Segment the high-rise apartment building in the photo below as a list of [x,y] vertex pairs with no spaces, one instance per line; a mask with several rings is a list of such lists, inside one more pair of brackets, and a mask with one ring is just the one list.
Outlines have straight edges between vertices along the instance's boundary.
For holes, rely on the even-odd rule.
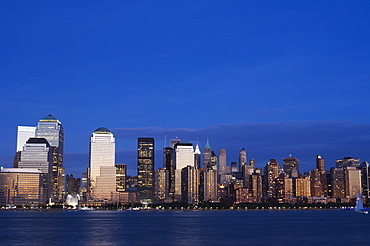
[[51,115],[49,115],[39,120],[35,133],[36,138],[45,138],[49,143],[53,153],[53,158],[52,163],[53,167],[52,171],[53,189],[53,194],[52,201],[62,203],[64,199],[64,175],[65,171],[63,165],[64,139],[64,134],[63,127],[60,121],[55,118]]
[[276,159],[270,159],[270,160],[266,165],[264,171],[264,186],[265,190],[266,198],[276,198],[276,180],[280,173],[281,168],[279,164],[276,161]]
[[155,148],[154,143],[154,138],[138,138],[138,177],[138,187],[140,195],[141,200],[145,199],[147,202],[151,202],[151,199],[153,199],[154,191],[154,152]]
[[302,176],[295,179],[295,183],[296,189],[295,188],[296,196],[297,197],[310,197],[311,195],[311,181],[309,176]]
[[342,168],[338,168],[332,167],[330,170],[330,176],[332,188],[332,197],[337,198],[345,198],[345,184],[344,169]]
[[169,198],[169,172],[168,170],[164,168],[160,168],[160,169],[154,171],[155,187],[154,191],[154,195],[156,202],[163,202],[167,199]]
[[101,127],[94,131],[90,140],[90,162],[88,172],[89,185],[89,189],[90,197],[95,200],[112,200],[112,194],[116,192],[116,178],[115,155],[115,139],[112,133],[107,128]]

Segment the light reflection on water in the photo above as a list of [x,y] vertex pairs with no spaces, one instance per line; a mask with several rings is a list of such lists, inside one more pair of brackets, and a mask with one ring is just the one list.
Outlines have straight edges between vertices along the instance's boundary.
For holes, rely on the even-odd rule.
[[142,211],[60,211],[56,212],[20,211],[0,211],[0,245],[138,245],[311,245],[315,243],[330,245],[336,244],[345,245],[368,245],[370,238],[368,231],[370,216],[353,214],[353,211],[324,211],[315,210],[311,211],[182,211],[160,211],[156,212]]

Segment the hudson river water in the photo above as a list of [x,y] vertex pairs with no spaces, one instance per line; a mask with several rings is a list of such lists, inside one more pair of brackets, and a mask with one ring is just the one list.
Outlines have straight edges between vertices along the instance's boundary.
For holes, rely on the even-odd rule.
[[307,210],[285,211],[232,211],[226,210],[224,211],[0,211],[0,245],[119,245],[273,245],[370,245],[370,215],[357,215],[353,211],[335,210]]

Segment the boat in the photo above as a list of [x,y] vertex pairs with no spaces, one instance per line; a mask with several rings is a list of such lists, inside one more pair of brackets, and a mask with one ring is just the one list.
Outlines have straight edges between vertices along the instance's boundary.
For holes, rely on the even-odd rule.
[[83,206],[85,207],[78,207],[78,210],[83,211],[91,211],[96,210],[94,208]]
[[368,210],[366,210],[363,208],[362,197],[360,192],[358,192],[358,195],[356,199],[355,213],[358,214],[368,214]]

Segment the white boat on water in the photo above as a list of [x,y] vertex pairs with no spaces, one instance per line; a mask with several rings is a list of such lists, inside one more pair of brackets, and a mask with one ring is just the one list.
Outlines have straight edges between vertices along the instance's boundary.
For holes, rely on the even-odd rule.
[[78,210],[85,211],[92,211],[96,209],[89,207],[84,206],[86,207],[78,207]]
[[368,214],[368,211],[366,210],[364,210],[362,201],[362,197],[360,192],[358,192],[358,195],[356,199],[355,213],[360,214]]

